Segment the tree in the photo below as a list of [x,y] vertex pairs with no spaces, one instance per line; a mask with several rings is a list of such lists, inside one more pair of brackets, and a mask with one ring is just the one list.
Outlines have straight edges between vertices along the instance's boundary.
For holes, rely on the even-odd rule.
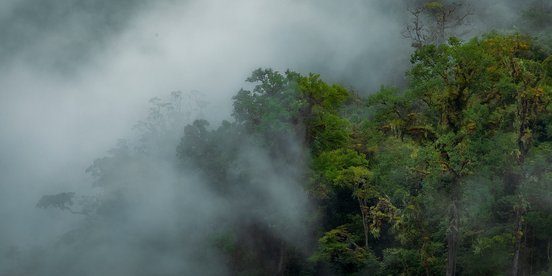
[[434,44],[440,44],[445,43],[448,38],[453,35],[458,35],[453,32],[468,24],[466,19],[471,15],[471,11],[461,3],[438,0],[439,1],[424,1],[418,6],[408,9],[413,21],[406,25],[405,29],[402,34],[404,38],[409,38],[412,42],[412,47],[419,48],[425,45]]
[[412,57],[413,67],[409,72],[412,82],[410,89],[402,96],[383,91],[380,97],[373,98],[374,103],[383,106],[380,112],[390,112],[383,126],[394,124],[399,131],[402,140],[407,136],[418,144],[428,159],[424,162],[429,165],[424,176],[426,184],[433,185],[445,195],[448,200],[448,224],[446,229],[447,243],[447,275],[455,275],[460,237],[460,203],[462,199],[463,185],[467,177],[475,173],[477,168],[484,160],[479,157],[488,154],[492,148],[489,143],[497,132],[489,131],[497,122],[497,114],[493,114],[496,96],[503,92],[494,79],[504,77],[488,69],[500,67],[500,56],[481,47],[487,43],[476,39],[462,45],[458,39],[451,38],[448,44],[430,45],[419,48]]
[[290,137],[299,139],[303,144],[314,151],[318,151],[328,148],[337,148],[346,143],[348,138],[347,123],[336,114],[340,106],[350,97],[350,92],[338,85],[329,85],[320,79],[319,75],[313,74],[303,76],[295,72],[287,71],[283,74],[276,72],[271,69],[256,69],[246,81],[256,84],[252,91],[241,89],[234,98],[234,107],[233,116],[238,124],[242,125],[250,133],[263,137],[272,144],[273,148],[283,149],[282,145],[287,144]]
[[[364,246],[367,251],[369,248],[369,235],[371,231],[370,222],[370,204],[372,199],[377,197],[378,193],[371,184],[371,173],[367,167],[368,163],[365,157],[350,149],[340,149],[332,151],[322,152],[315,161],[314,165],[316,171],[320,172],[323,181],[327,181],[329,185],[333,185],[337,188],[344,188],[351,191],[351,196],[358,201],[358,205],[361,215],[364,237]],[[327,187],[326,190],[332,190],[334,187]]]

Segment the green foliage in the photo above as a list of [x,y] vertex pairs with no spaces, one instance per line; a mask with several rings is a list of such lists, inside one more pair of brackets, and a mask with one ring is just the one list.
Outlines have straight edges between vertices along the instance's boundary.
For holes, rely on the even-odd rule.
[[353,150],[349,149],[339,149],[334,151],[322,152],[314,162],[315,170],[321,172],[322,176],[333,184],[338,186],[347,185],[356,182],[353,180],[359,180],[362,178],[369,181],[370,174],[366,168],[368,162],[365,157]]
[[[298,157],[286,148],[289,141],[298,141],[308,152],[308,182],[304,186],[318,207],[311,220],[318,220],[313,239],[315,250],[307,259],[310,273],[360,274],[379,275],[440,275],[451,269],[447,264],[449,257],[457,260],[457,275],[502,275],[510,272],[515,251],[540,257],[520,258],[524,271],[531,265],[535,272],[549,270],[548,249],[543,246],[552,240],[551,195],[552,117],[549,106],[552,101],[550,58],[526,36],[491,34],[464,42],[451,37],[446,44],[422,46],[412,55],[409,86],[403,90],[385,87],[365,99],[349,92],[341,86],[327,84],[314,74],[305,76],[289,71],[282,74],[270,69],[256,69],[247,81],[254,85],[253,90],[240,90],[234,98],[234,122],[224,122],[219,128],[210,130],[206,121],[197,121],[186,127],[178,153],[184,164],[192,164],[224,193],[232,190],[223,187],[247,187],[252,172],[242,169],[236,172],[241,148],[232,141],[251,143],[269,151],[275,160],[291,160]],[[235,236],[220,239],[218,245],[233,263],[253,268],[261,253],[241,243],[247,230],[237,227]],[[437,14],[451,7],[439,1],[431,1],[423,8]],[[253,239],[274,246],[275,239],[261,230],[262,235]],[[292,255],[293,250],[286,244],[281,252]],[[306,262],[305,257],[294,255],[294,262]],[[522,239],[526,249],[519,250]],[[451,255],[450,247],[458,248]]]
[[424,8],[431,11],[438,11],[444,9],[444,6],[442,2],[438,1],[431,1],[424,4]]
[[237,158],[239,146],[234,142],[242,137],[239,131],[233,124],[226,121],[223,122],[220,127],[215,130],[208,130],[209,123],[204,120],[195,120],[192,124],[185,127],[184,134],[180,143],[177,148],[177,153],[184,165],[190,167],[200,168],[207,178],[213,180],[213,183],[223,184],[220,182],[228,177],[229,164],[232,164]]
[[299,76],[298,74],[288,71],[283,75],[270,69],[256,69],[246,81],[256,84],[252,91],[241,89],[234,98],[234,110],[233,115],[237,122],[245,125],[246,129],[252,132],[270,135],[283,131],[288,131],[293,123],[298,120],[297,116],[303,103],[299,97],[298,87],[297,83]]
[[461,260],[463,267],[465,267],[464,274],[469,275],[503,275],[508,273],[511,260],[511,254],[509,253],[513,238],[512,234],[507,232],[506,233],[502,232],[494,235],[479,234],[479,236],[472,245],[472,254],[466,254],[465,258]]
[[337,114],[343,103],[350,97],[350,93],[344,88],[335,84],[331,86],[322,81],[318,75],[314,74],[310,74],[309,76],[300,78],[299,83],[302,101],[305,103],[301,111],[302,116],[306,125],[306,139],[314,153],[326,150],[332,150],[347,146],[349,141],[350,133],[348,121]]
[[346,89],[341,86],[336,84],[330,85],[321,80],[319,75],[315,74],[310,74],[309,76],[300,78],[299,82],[299,86],[302,93],[303,99],[307,102],[308,106],[314,107],[331,112],[336,112],[346,100],[350,97],[350,93]]
[[283,75],[271,69],[256,69],[246,81],[256,84],[252,91],[241,89],[234,98],[234,110],[233,115],[237,123],[244,126],[247,131],[266,137],[266,140],[273,140],[280,136],[293,135],[301,137],[308,142],[314,151],[338,148],[346,143],[349,135],[347,128],[348,122],[337,115],[339,108],[350,96],[350,92],[338,85],[329,85],[320,79],[319,75],[311,74],[305,77],[295,72],[286,71]]
[[350,123],[345,119],[331,113],[315,111],[317,112],[316,117],[312,118],[308,125],[308,131],[311,138],[311,146],[314,152],[320,152],[324,150],[329,150],[338,149],[342,147],[346,147],[349,143],[351,134],[350,127]]
[[[550,270],[552,231],[552,113],[552,59],[546,51],[531,39],[520,35],[503,35],[492,33],[466,42],[451,37],[447,43],[419,47],[411,57],[410,82],[405,90],[385,87],[366,98],[354,95],[338,84],[327,84],[316,74],[303,75],[290,71],[282,73],[269,69],[256,69],[247,80],[253,88],[240,90],[234,97],[233,121],[224,121],[216,128],[204,120],[196,120],[183,127],[183,135],[176,150],[180,168],[201,178],[201,183],[222,198],[231,201],[265,203],[260,190],[278,191],[279,187],[265,187],[266,171],[255,168],[256,156],[269,159],[284,177],[290,164],[297,167],[301,187],[313,202],[314,215],[304,218],[312,235],[304,243],[313,248],[298,250],[291,241],[281,238],[291,227],[287,220],[275,220],[273,205],[233,223],[220,221],[221,234],[214,237],[214,246],[224,256],[232,273],[279,274],[441,275],[451,268],[447,260],[457,260],[456,275],[503,275],[511,272],[515,256],[519,254],[520,272],[539,274]],[[168,139],[159,139],[173,133],[179,124],[181,94],[175,93],[169,102],[153,99],[149,117],[137,126],[145,133],[138,146],[124,140],[105,157],[95,160],[87,171],[95,177],[95,185],[111,191],[121,186],[131,186],[133,180],[125,176],[148,177],[146,173],[158,159],[148,160],[149,153],[165,151]],[[37,207],[67,209],[72,203],[72,194],[43,196]],[[442,1],[425,1],[424,10],[435,16],[453,7]]]
[[327,232],[321,237],[318,243],[319,247],[318,251],[311,257],[311,261],[316,262],[323,262],[329,264],[334,271],[341,275],[347,275],[357,273],[364,269],[368,269],[371,276],[372,275],[377,275],[379,271],[379,268],[371,252],[365,248],[358,245],[359,237],[351,233],[346,226],[342,226]]
[[417,250],[400,248],[388,248],[384,250],[383,264],[385,271],[388,275],[422,275],[426,273],[420,262],[421,256]]

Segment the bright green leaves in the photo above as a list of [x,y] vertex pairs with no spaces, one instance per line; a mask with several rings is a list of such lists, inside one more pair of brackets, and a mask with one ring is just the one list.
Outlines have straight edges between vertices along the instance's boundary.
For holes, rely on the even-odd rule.
[[299,78],[299,85],[303,98],[307,103],[307,105],[313,108],[320,108],[332,112],[336,112],[346,100],[350,97],[350,93],[344,88],[336,84],[330,86],[321,80],[319,75],[315,74],[311,74],[307,77],[303,77]]
[[318,191],[318,197],[325,198],[334,196],[336,191],[344,189],[351,194],[351,199],[355,198],[359,200],[366,200],[374,197],[378,194],[371,183],[372,174],[368,168],[368,162],[364,156],[351,149],[338,149],[332,151],[322,152],[313,162],[313,167],[315,172],[318,176],[317,183],[315,187]]
[[436,12],[440,11],[445,8],[444,7],[443,3],[439,1],[431,1],[424,4],[424,8],[430,11],[434,11]]
[[392,204],[391,200],[387,197],[379,197],[377,203],[369,208],[368,217],[371,221],[370,226],[370,233],[376,238],[380,238],[382,228],[385,223],[392,224],[400,219],[398,209]]
[[[360,237],[350,232],[346,226],[341,226],[325,233],[318,241],[319,247],[318,251],[311,257],[311,261],[327,263],[337,272],[341,274],[349,274],[357,272],[366,267],[369,263],[378,264],[371,252],[367,249],[361,246]],[[370,271],[375,275],[376,271]]]
[[311,148],[313,152],[320,152],[326,150],[332,150],[348,146],[350,141],[351,129],[349,121],[335,114],[323,111],[315,111],[316,113],[308,123],[307,126],[307,132],[310,139]]
[[313,152],[320,152],[326,150],[332,150],[347,146],[349,142],[350,134],[349,122],[338,115],[338,111],[350,96],[349,92],[341,86],[335,84],[331,86],[322,81],[318,75],[311,74],[307,77],[301,77],[299,80],[299,86],[301,93],[301,99],[304,104],[301,110],[301,114],[306,126],[306,139],[310,146]]
[[322,152],[314,162],[315,171],[319,172],[323,178],[331,184],[340,187],[345,187],[352,188],[366,185],[369,181],[371,177],[371,173],[367,168],[368,162],[365,157],[353,150],[347,149],[340,149],[326,152]]

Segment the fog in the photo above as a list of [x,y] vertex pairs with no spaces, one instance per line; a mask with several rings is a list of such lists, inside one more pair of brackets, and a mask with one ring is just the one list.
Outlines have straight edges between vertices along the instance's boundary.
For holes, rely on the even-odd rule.
[[[126,1],[93,0],[77,3],[68,0],[54,1],[9,0],[0,3],[0,198],[0,256],[9,256],[0,261],[0,273],[21,273],[25,275],[116,275],[226,274],[227,270],[218,253],[204,248],[207,235],[222,225],[242,218],[267,219],[267,225],[275,225],[284,220],[290,228],[275,235],[308,249],[300,240],[308,228],[302,217],[310,211],[306,195],[295,184],[301,181],[302,160],[285,165],[273,160],[252,142],[240,148],[243,166],[257,172],[248,191],[258,191],[258,200],[245,196],[230,201],[203,187],[204,178],[192,172],[184,172],[175,168],[176,150],[184,125],[197,118],[208,119],[215,127],[222,119],[229,119],[232,107],[231,98],[240,88],[252,70],[260,67],[320,73],[326,81],[340,83],[366,96],[382,85],[401,86],[405,81],[404,74],[411,51],[410,43],[401,36],[407,15],[404,1],[317,1],[313,0],[251,1],[246,0]],[[94,187],[94,177],[84,171],[98,158],[109,155],[108,151],[122,138],[136,142],[141,133],[132,127],[147,117],[150,97],[167,98],[171,91],[199,91],[208,105],[187,115],[164,143],[168,150],[163,155],[141,159],[140,164],[127,164],[127,171],[121,173],[127,186],[106,188]],[[34,208],[41,195],[70,191],[79,195],[112,196],[116,191],[124,191],[123,200],[129,209],[117,209],[108,221],[92,222],[83,216],[57,210]],[[475,9],[484,11],[485,16],[473,18],[474,32],[481,32],[493,27],[510,27],[516,6],[512,4],[492,4],[488,1],[475,4]],[[86,229],[86,241],[65,247],[55,247],[57,242],[75,229]],[[159,244],[175,241],[170,250],[149,252],[143,241],[152,242],[156,236],[163,237]]]

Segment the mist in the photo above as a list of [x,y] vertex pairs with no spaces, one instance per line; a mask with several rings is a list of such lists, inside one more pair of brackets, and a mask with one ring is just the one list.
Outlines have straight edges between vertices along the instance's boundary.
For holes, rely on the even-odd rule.
[[[255,68],[268,67],[281,71],[289,69],[302,73],[319,72],[325,81],[339,83],[363,95],[368,95],[382,86],[403,86],[406,80],[404,75],[412,49],[401,33],[408,18],[404,1],[303,1],[195,0],[184,1],[96,0],[74,3],[68,0],[55,1],[8,0],[0,4],[0,213],[0,256],[7,256],[0,263],[0,272],[9,275],[222,275],[229,273],[221,254],[205,245],[218,239],[216,230],[243,224],[267,228],[277,239],[288,241],[306,254],[312,245],[304,238],[310,230],[304,218],[312,209],[308,197],[299,184],[303,180],[305,162],[300,143],[289,143],[296,161],[288,163],[275,159],[251,138],[239,136],[226,142],[238,145],[235,172],[247,169],[251,185],[242,191],[230,190],[231,196],[224,196],[209,187],[208,177],[180,167],[176,151],[187,125],[198,119],[207,119],[213,129],[231,117],[233,95],[248,84],[243,82]],[[72,214],[61,210],[35,208],[41,195],[75,191],[77,198],[88,196],[114,203],[102,218]],[[169,130],[158,131],[163,136],[145,142],[140,140],[152,133],[135,127],[141,121],[147,121],[152,107],[151,98],[168,99],[172,91],[182,91],[182,107]],[[485,11],[483,16],[475,16],[473,33],[511,26],[515,19],[516,2],[497,4],[484,1],[476,4],[476,10]],[[102,186],[87,170],[98,158],[119,156],[116,150],[128,150],[134,161],[123,164],[114,185]],[[155,156],[140,147],[157,151]]]

